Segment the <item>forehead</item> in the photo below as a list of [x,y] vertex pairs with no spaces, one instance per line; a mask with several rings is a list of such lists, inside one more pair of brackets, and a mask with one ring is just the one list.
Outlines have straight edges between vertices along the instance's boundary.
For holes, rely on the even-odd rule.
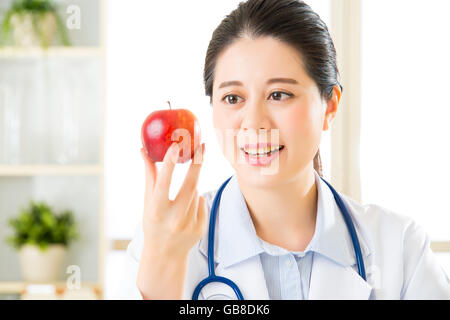
[[312,84],[312,79],[309,78],[304,69],[303,64],[302,57],[296,49],[285,43],[271,37],[261,37],[257,39],[251,39],[246,37],[236,41],[226,48],[219,56],[216,63],[215,71],[214,88],[216,89],[222,81],[238,80],[244,82],[244,84],[254,82],[265,82],[267,79],[281,76],[294,78],[302,84],[307,85]]

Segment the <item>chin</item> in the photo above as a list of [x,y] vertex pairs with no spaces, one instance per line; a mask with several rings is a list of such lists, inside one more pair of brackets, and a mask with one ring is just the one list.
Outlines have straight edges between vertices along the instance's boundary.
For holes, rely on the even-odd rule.
[[257,187],[275,187],[280,184],[288,178],[285,166],[286,163],[285,150],[281,150],[277,155],[271,158],[267,157],[266,159],[259,160],[258,158],[252,157],[241,149],[237,149],[235,155],[237,155],[234,162],[231,163],[238,177],[243,183]]
[[285,175],[279,168],[276,173],[268,174],[259,168],[255,167],[249,168],[248,165],[239,165],[235,168],[236,174],[239,180],[247,185],[255,187],[270,188],[274,188],[282,184],[286,181]]

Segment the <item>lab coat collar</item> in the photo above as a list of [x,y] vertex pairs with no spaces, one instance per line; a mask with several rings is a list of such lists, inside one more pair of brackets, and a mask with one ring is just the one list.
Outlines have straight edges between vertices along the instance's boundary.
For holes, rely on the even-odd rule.
[[[346,224],[342,214],[334,198],[332,191],[320,177],[318,173],[314,170],[315,177],[318,188],[318,212],[316,224],[316,233],[318,236],[312,247],[312,250],[330,259],[344,267],[350,266],[356,264],[356,259],[352,241]],[[366,258],[371,254],[372,249],[366,241],[366,239],[360,231],[358,227],[359,225],[353,213],[358,209],[351,206],[348,198],[344,195],[340,194],[345,204],[349,211],[356,229],[363,257]]]
[[[221,267],[228,267],[233,264],[257,255],[263,251],[261,246],[256,240],[256,232],[252,221],[244,198],[241,192],[235,175],[233,175],[223,191],[220,201],[219,209],[216,218],[214,249],[214,259],[216,263],[220,263]],[[201,238],[199,245],[199,251],[207,258],[208,244],[208,232]],[[209,225],[210,211],[208,219],[208,230],[209,232]],[[211,208],[213,200],[211,198]],[[235,237],[239,234],[239,238]]]
[[[250,214],[235,175],[234,175],[223,191],[218,213],[216,219],[215,248],[215,262],[222,263],[225,268],[232,265],[243,261],[264,251],[258,239]],[[339,208],[329,187],[323,182],[318,173],[314,170],[316,184],[318,191],[317,216],[315,232],[310,244],[306,250],[312,250],[344,266],[354,265],[356,261],[352,242],[346,225]],[[357,227],[356,227],[363,257],[368,257],[373,251]],[[200,251],[207,257],[207,233],[199,243]],[[355,226],[358,225],[352,213],[353,209],[345,199],[345,203],[349,209]]]
[[[318,212],[315,233],[309,248],[315,252],[311,278],[309,299],[313,299],[339,296],[344,299],[367,299],[371,291],[370,285],[362,279],[352,267],[356,262],[352,242],[343,218],[331,191],[314,170],[318,195]],[[231,279],[237,283],[246,299],[269,299],[264,275],[259,255],[263,250],[255,235],[255,230],[249,212],[235,176],[233,176],[223,191],[218,213],[216,219],[215,250],[216,274]],[[219,292],[234,298],[234,291],[229,287],[220,283],[211,283],[202,290],[207,297]],[[352,212],[353,208],[348,204],[346,196],[344,201],[349,209],[358,234],[362,253],[365,258],[371,254],[371,248],[359,231],[358,225]],[[207,255],[208,236],[206,233],[199,243],[199,249],[206,258]],[[240,235],[239,239],[235,235]],[[251,285],[242,286],[251,283]],[[330,281],[326,280],[331,277]]]

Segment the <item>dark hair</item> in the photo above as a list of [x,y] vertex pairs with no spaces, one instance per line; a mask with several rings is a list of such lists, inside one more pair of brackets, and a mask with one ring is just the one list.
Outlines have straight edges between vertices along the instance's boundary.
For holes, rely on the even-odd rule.
[[[302,59],[306,73],[314,80],[319,90],[321,97],[328,101],[332,97],[333,89],[337,84],[343,90],[338,78],[339,74],[336,58],[336,51],[327,27],[318,14],[313,11],[310,6],[300,0],[250,0],[239,3],[238,7],[223,19],[219,26],[214,31],[207,50],[204,69],[204,76],[205,94],[210,97],[210,103],[212,103],[213,84],[215,67],[219,55],[232,43],[246,36],[254,39],[265,36],[269,36],[288,44],[297,49]],[[314,159],[314,168],[322,175],[319,151]]]

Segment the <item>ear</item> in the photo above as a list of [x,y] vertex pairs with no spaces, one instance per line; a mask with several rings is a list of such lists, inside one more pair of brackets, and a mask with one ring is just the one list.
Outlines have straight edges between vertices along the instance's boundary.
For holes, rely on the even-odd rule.
[[323,125],[323,131],[325,131],[329,130],[330,126],[336,115],[340,100],[341,96],[341,90],[339,85],[335,85],[337,86],[334,86],[332,96],[330,100],[325,104],[327,104],[327,108],[325,114]]

